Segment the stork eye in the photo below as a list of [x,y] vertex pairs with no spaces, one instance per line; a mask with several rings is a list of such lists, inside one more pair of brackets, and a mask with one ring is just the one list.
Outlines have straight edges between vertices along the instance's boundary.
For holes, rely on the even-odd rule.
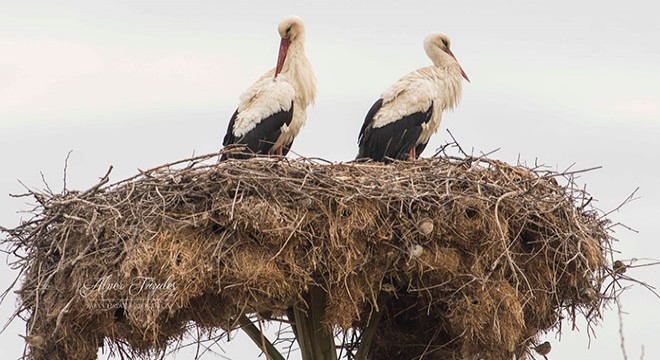
[[291,26],[289,26],[286,31],[285,34],[287,37],[290,35]]
[[445,47],[449,47],[447,40],[443,39],[442,38],[442,42]]

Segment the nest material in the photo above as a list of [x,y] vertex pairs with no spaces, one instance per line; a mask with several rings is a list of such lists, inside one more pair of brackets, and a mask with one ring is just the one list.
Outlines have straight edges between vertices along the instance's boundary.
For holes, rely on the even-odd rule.
[[102,183],[84,192],[66,191],[62,194],[31,192],[38,202],[33,219],[10,231],[5,243],[21,258],[14,265],[24,270],[19,312],[27,321],[30,335],[44,337],[44,344],[30,348],[28,359],[93,359],[103,341],[115,352],[146,358],[181,344],[176,342],[193,329],[230,331],[237,327],[237,318],[244,313],[260,313],[276,319],[301,300],[312,285],[327,291],[326,325],[335,329],[364,329],[379,297],[383,315],[370,351],[369,359],[500,359],[525,358],[542,332],[560,328],[563,319],[573,320],[580,313],[590,321],[598,318],[606,300],[599,293],[608,272],[606,258],[611,250],[606,221],[584,206],[588,195],[570,184],[562,186],[555,179],[559,174],[532,170],[484,158],[437,158],[389,164],[327,163],[307,159],[287,160],[258,159],[217,163],[212,155],[157,168],[110,186]]

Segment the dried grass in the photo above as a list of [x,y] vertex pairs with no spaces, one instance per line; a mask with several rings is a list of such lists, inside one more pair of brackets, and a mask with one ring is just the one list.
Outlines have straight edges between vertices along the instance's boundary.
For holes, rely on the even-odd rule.
[[[113,353],[128,357],[151,358],[164,351],[176,349],[185,333],[235,330],[240,315],[259,313],[267,319],[282,317],[291,306],[299,304],[309,286],[319,286],[329,294],[325,324],[338,330],[364,329],[379,295],[386,297],[381,321],[374,338],[369,359],[524,359],[540,335],[582,315],[590,322],[598,319],[607,299],[600,291],[611,272],[607,259],[612,252],[606,220],[587,206],[590,196],[574,186],[570,175],[530,169],[484,158],[441,157],[386,165],[365,163],[328,163],[312,159],[229,161],[218,163],[217,153],[163,166],[110,186],[106,178],[88,191],[29,192],[38,202],[33,219],[10,231],[4,243],[19,258],[13,265],[23,271],[18,315],[27,320],[29,334],[46,338],[43,346],[29,348],[28,359],[94,359],[100,344],[105,343]],[[128,287],[103,291],[89,287],[104,277],[111,283],[130,285],[148,278],[159,284],[174,284],[174,288],[137,292]],[[419,223],[434,224],[429,234]],[[567,178],[565,186],[555,179]]]

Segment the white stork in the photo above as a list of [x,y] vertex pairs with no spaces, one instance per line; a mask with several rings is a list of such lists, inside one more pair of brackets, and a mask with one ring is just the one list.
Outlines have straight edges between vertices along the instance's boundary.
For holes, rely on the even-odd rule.
[[259,154],[276,154],[282,156],[287,154],[294,139],[306,121],[308,105],[316,100],[316,80],[311,66],[304,52],[305,29],[301,18],[292,16],[283,20],[277,28],[281,39],[276,67],[263,75],[245,92],[241,95],[239,106],[231,118],[223,142],[224,146],[239,144],[246,148],[244,153],[229,153],[222,156],[223,160],[227,158],[249,158]]
[[462,89],[462,76],[469,82],[469,78],[463,70],[450,49],[450,40],[445,34],[431,34],[424,39],[424,50],[434,65],[416,70],[406,75],[388,88],[374,104],[368,112],[358,138],[359,148],[357,159],[363,158],[386,162],[388,158],[402,160],[414,160],[419,156],[426,146],[431,136],[439,127],[443,111],[454,108],[459,102]]

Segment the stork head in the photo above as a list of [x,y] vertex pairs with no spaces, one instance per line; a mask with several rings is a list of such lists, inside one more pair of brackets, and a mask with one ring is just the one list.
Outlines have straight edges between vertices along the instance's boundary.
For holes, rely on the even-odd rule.
[[296,16],[291,16],[284,19],[278,26],[278,31],[281,39],[278,58],[275,73],[275,78],[281,72],[288,53],[289,46],[294,42],[303,41],[305,29],[302,20]]
[[427,36],[424,42],[424,47],[427,54],[436,66],[453,62],[458,65],[462,76],[469,82],[470,80],[458,62],[458,61],[450,49],[451,43],[447,35],[439,33],[435,33]]

